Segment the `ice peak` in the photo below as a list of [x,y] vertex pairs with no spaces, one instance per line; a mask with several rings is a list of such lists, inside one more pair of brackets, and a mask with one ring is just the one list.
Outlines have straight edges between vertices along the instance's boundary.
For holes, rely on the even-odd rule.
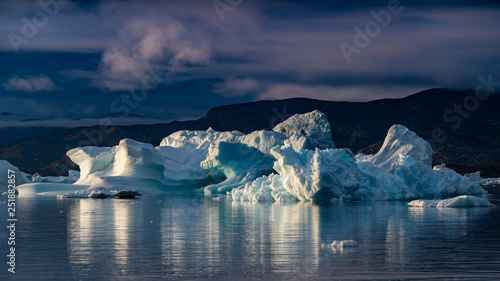
[[374,155],[368,160],[376,166],[392,172],[396,164],[398,163],[400,155],[409,156],[413,157],[418,162],[430,168],[432,167],[432,149],[429,143],[415,134],[406,127],[402,125],[393,125],[389,130],[382,146],[378,153]]
[[313,146],[321,148],[321,149],[334,148],[336,144],[332,141],[331,128],[330,123],[329,123],[325,114],[318,110],[303,114],[297,114],[280,123],[273,128],[273,131],[281,133],[288,137],[293,137],[295,135],[305,137],[309,139]]

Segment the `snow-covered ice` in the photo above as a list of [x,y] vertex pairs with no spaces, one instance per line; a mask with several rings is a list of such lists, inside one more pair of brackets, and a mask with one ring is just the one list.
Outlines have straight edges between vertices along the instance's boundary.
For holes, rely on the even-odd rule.
[[473,196],[463,195],[452,198],[440,200],[415,200],[408,203],[408,205],[415,207],[435,207],[439,208],[450,207],[493,207],[494,205],[487,200],[488,199]]

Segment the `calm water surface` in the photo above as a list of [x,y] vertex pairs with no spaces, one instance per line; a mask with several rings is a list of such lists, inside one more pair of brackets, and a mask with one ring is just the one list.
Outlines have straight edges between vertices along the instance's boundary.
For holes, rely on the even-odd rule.
[[[144,280],[163,279],[260,280],[402,279],[435,279],[458,280],[483,279],[500,280],[500,208],[409,208],[405,202],[374,202],[331,204],[299,203],[289,204],[232,202],[230,197],[223,201],[215,201],[210,198],[174,195],[160,196],[145,196],[137,200],[114,199],[62,199],[39,197],[18,199],[16,239],[17,274],[7,273],[7,209],[4,196],[0,202],[0,219],[5,226],[0,228],[0,247],[3,258],[0,274],[0,280]],[[322,249],[320,244],[350,238],[359,242],[359,247],[352,249]],[[489,192],[494,193],[493,203],[500,206],[498,187]]]

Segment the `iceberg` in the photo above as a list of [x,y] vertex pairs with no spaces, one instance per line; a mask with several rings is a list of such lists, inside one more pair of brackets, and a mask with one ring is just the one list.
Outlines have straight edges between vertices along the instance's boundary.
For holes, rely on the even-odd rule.
[[321,244],[321,248],[328,248],[332,249],[342,247],[357,247],[358,245],[357,241],[353,240],[334,240],[332,243],[328,244]]
[[475,182],[476,184],[481,185],[500,185],[500,178],[481,178],[480,173],[479,171],[474,173],[465,174],[465,176]]
[[36,181],[52,181],[52,183],[34,183],[19,187],[20,194],[56,194],[62,197],[88,197],[94,194],[110,194],[115,191],[136,190],[142,194],[167,193],[179,193],[230,194],[235,201],[272,201],[283,202],[316,200],[327,201],[442,199],[464,195],[470,195],[482,198],[487,197],[487,192],[473,181],[441,165],[432,168],[432,153],[430,144],[402,125],[395,125],[390,128],[380,150],[375,155],[355,155],[348,149],[335,148],[330,125],[325,115],[318,110],[304,114],[298,114],[277,125],[272,131],[261,130],[246,134],[237,131],[227,132],[218,132],[210,128],[205,131],[178,131],[164,138],[158,147],[126,138],[115,147],[83,147],[70,150],[66,153],[80,168],[80,177],[73,185],[65,184],[76,178],[76,173],[72,173],[66,180],[34,176]]
[[25,173],[20,172],[20,170],[9,162],[5,160],[0,160],[0,174],[1,172],[0,181],[0,190],[5,191],[8,189],[8,184],[9,186],[8,179],[8,175],[13,173],[8,173],[9,170],[14,172],[15,178],[15,185],[16,187],[21,185],[27,183],[31,182],[28,178]]
[[60,177],[55,176],[51,176],[43,177],[37,173],[36,173],[31,176],[31,180],[32,182],[36,182],[43,183],[41,182],[58,183],[67,183],[71,184],[74,183],[79,180],[80,176],[80,171],[71,170],[68,172],[68,176],[58,176]]
[[463,195],[452,198],[441,200],[415,200],[408,203],[408,205],[415,207],[435,207],[439,208],[452,207],[494,207],[494,205],[487,200],[488,199],[473,196]]
[[[355,157],[349,149],[302,150],[298,152],[289,144],[275,147],[270,152],[276,158],[274,169],[278,174],[282,185],[281,189],[301,201],[312,200],[329,201],[333,199],[360,200],[402,200],[425,199],[442,199],[464,194],[485,197],[488,193],[475,183],[442,165],[431,168],[431,148],[429,144],[402,125],[394,125],[390,129],[383,145],[379,152],[374,155]],[[261,184],[259,179],[255,185],[245,186],[244,190],[233,190],[232,192],[238,199],[251,201],[260,200],[268,201],[271,196],[268,184]],[[280,184],[278,182],[273,184],[275,191]],[[263,190],[258,190],[259,185]]]
[[[67,193],[79,191],[83,190],[87,191],[88,186],[86,185],[67,184],[55,183],[29,183],[21,185],[17,188],[20,196],[34,196],[38,195],[57,196],[62,193]],[[87,195],[91,193],[89,190]]]

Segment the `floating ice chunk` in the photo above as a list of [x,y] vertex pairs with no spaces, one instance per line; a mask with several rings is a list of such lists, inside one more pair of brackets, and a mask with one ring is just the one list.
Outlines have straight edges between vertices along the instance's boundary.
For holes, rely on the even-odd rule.
[[214,201],[224,201],[225,199],[225,197],[219,196],[211,199]]
[[77,190],[72,192],[60,193],[57,196],[57,198],[103,198],[114,197],[116,192],[115,190],[110,190],[104,189],[100,190],[80,189],[82,190]]
[[358,245],[357,241],[353,240],[335,240],[330,244],[321,244],[321,248],[325,249],[328,248],[332,249],[336,248],[349,247],[357,247]]
[[232,143],[220,142],[210,147],[210,151],[206,160],[201,163],[201,167],[205,169],[212,169],[222,172],[226,178],[223,182],[216,184],[210,185],[204,188],[205,194],[224,193],[243,186],[247,183],[251,182],[264,175],[270,174],[273,170],[273,166],[274,158],[269,155],[263,153],[259,150],[242,143]]
[[465,176],[475,182],[476,184],[481,185],[493,185],[500,184],[500,178],[481,178],[480,173],[480,172],[477,172],[473,173],[465,174]]
[[435,207],[439,208],[450,207],[493,207],[494,205],[490,203],[487,199],[473,196],[464,195],[456,197],[442,200],[415,200],[408,203],[408,205],[415,207]]
[[[46,195],[50,196],[54,196],[65,193],[78,191],[87,190],[88,186],[86,185],[65,184],[55,183],[27,183],[29,184],[24,184],[18,187],[19,195],[22,196]],[[87,195],[91,192],[89,191]]]
[[400,155],[406,156],[410,156],[418,162],[430,168],[432,167],[432,148],[430,144],[402,125],[393,125],[389,130],[381,148],[377,154],[368,156],[366,155],[362,155],[358,157],[358,161],[368,161],[372,163],[376,166],[384,169],[390,172],[394,172],[394,166],[398,163]]
[[65,183],[70,184],[74,183],[78,181],[80,177],[80,172],[74,170],[70,170],[68,176],[58,176],[60,177],[55,176],[51,176],[43,177],[37,173],[33,174],[31,178],[32,182],[39,182],[60,183]]
[[[331,127],[327,119],[326,115],[318,110],[315,110],[311,112],[303,114],[297,114],[291,117],[274,127],[273,131],[279,132],[288,137],[293,136],[293,140],[298,140],[298,137],[292,135],[305,136],[312,144],[312,148],[317,147],[321,149],[335,148],[335,144],[332,140]],[[309,148],[308,145],[304,145],[304,148]],[[305,139],[301,140],[305,142]]]
[[453,197],[461,195],[471,195],[479,197],[485,197],[489,194],[485,190],[468,178],[463,176],[448,168],[446,168],[444,164],[435,166],[433,170],[437,172],[444,180],[443,184],[444,188],[443,193],[443,197],[446,198]]

